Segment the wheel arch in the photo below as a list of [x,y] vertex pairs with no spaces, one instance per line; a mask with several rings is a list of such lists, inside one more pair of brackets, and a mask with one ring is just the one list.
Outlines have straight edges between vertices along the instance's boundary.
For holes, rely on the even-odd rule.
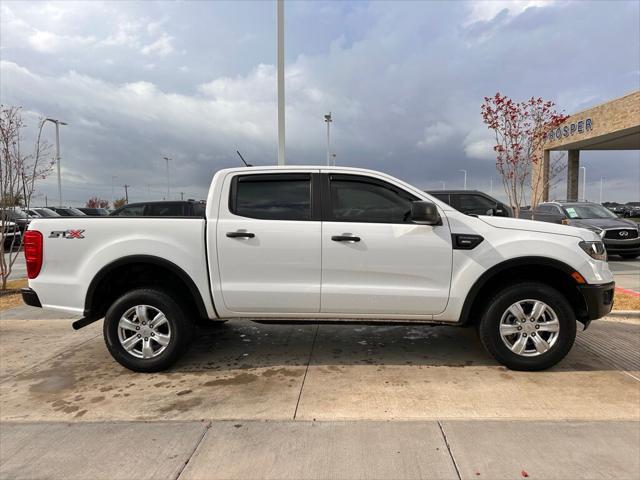
[[584,323],[587,319],[587,309],[583,297],[578,290],[576,280],[571,276],[576,270],[564,262],[546,257],[530,256],[511,259],[500,263],[489,269],[479,277],[471,288],[465,300],[460,316],[460,324],[466,325],[478,322],[481,313],[496,289],[521,281],[532,281],[539,280],[553,287],[566,296],[574,311],[578,320]]
[[[204,318],[208,317],[207,310],[201,294],[192,278],[180,267],[171,261],[156,256],[139,254],[120,258],[102,267],[95,275],[90,283],[85,296],[84,317],[102,317],[108,307],[105,303],[121,292],[133,286],[150,286],[143,281],[151,272],[169,274],[165,279],[155,278],[150,285],[175,286],[178,293],[187,294],[187,300],[191,300],[197,314]],[[116,281],[117,285],[112,286],[107,284],[109,280],[115,280],[116,274],[135,271],[142,275],[136,279],[127,279],[127,281]],[[136,283],[137,279],[141,283]]]

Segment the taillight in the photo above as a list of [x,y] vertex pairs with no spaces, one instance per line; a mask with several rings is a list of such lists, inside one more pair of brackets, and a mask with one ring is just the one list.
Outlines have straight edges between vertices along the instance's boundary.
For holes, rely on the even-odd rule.
[[40,231],[34,230],[26,230],[24,237],[24,250],[28,279],[35,279],[39,274],[41,269],[43,258],[43,237]]

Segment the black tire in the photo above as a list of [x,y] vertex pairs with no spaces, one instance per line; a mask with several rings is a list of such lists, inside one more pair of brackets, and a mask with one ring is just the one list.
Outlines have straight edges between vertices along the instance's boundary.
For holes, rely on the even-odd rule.
[[[506,287],[493,297],[482,316],[478,328],[480,339],[486,350],[500,363],[513,370],[532,371],[543,370],[551,367],[563,359],[572,348],[576,335],[576,316],[571,306],[565,297],[557,290],[542,283],[534,282],[526,282]],[[513,352],[505,343],[500,334],[500,323],[503,315],[514,303],[528,299],[542,301],[554,311],[558,319],[559,329],[555,343],[545,352],[534,356],[523,356]],[[536,345],[532,343],[526,343],[531,350]]]
[[[124,367],[137,372],[155,372],[164,370],[170,367],[182,356],[189,344],[193,334],[193,325],[190,319],[186,314],[187,310],[180,305],[171,295],[163,291],[150,288],[141,288],[129,292],[123,295],[115,301],[106,313],[103,329],[103,333],[106,345],[113,358]],[[163,351],[150,358],[139,358],[128,352],[120,342],[118,328],[120,320],[126,312],[138,305],[150,306],[162,312],[166,318],[170,333],[168,342]],[[156,351],[161,348],[160,344],[154,343]]]
[[621,254],[620,256],[624,259],[629,259],[629,260],[637,258],[640,255],[636,254]]

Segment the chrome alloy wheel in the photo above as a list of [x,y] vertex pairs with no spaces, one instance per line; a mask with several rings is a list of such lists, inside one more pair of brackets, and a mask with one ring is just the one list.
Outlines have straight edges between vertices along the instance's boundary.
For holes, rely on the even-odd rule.
[[528,357],[534,357],[545,353],[557,342],[560,326],[557,315],[553,309],[542,301],[531,299],[525,299],[512,304],[503,314],[499,326],[500,335],[503,342],[512,352],[518,355]]
[[122,316],[118,323],[118,337],[122,346],[128,353],[137,358],[146,359],[157,357],[165,350],[171,339],[171,329],[168,321],[164,314],[158,309],[152,306],[146,305],[138,305],[128,309]]

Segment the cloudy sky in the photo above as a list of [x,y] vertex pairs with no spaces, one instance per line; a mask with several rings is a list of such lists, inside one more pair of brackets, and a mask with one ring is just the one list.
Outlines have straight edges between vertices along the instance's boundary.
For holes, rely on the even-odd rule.
[[[498,197],[498,178],[491,149],[491,136],[479,117],[482,97],[499,91],[518,100],[538,95],[555,101],[564,112],[571,113],[640,88],[640,3],[636,1],[528,1],[376,2],[286,2],[286,79],[287,163],[323,164],[326,156],[324,113],[333,111],[332,141],[338,164],[383,170],[424,188],[462,188],[461,168],[469,170],[469,187],[488,191],[491,177]],[[64,201],[77,206],[94,194],[111,200],[113,182],[116,197],[124,195],[123,184],[130,185],[130,201],[162,198],[166,189],[165,155],[171,157],[171,197],[202,198],[215,170],[240,164],[234,150],[238,148],[252,164],[274,164],[277,156],[276,55],[275,2],[178,1],[174,2],[14,2],[1,1],[1,103],[22,106],[31,132],[42,115],[69,122],[61,131]],[[600,177],[605,177],[605,200],[639,200],[640,152],[584,152],[581,157],[587,169],[587,196],[598,201]],[[57,196],[54,176],[41,185],[36,203]],[[564,181],[551,196],[564,197]],[[46,137],[53,142],[53,127],[47,126]]]

